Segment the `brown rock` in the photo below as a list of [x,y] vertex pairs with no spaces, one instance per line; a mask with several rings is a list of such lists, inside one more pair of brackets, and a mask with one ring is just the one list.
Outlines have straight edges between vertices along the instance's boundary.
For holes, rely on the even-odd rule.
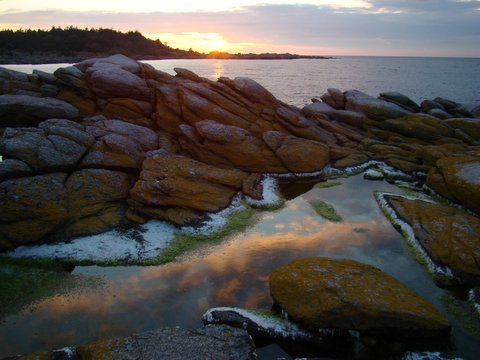
[[[428,177],[426,183],[435,190],[444,195],[443,189],[448,189],[448,194],[452,195],[454,199],[468,209],[480,214],[480,194],[479,190],[480,182],[480,158],[476,156],[465,155],[456,157],[445,157],[437,161],[438,172],[434,170]],[[441,179],[438,174],[442,175]]]
[[131,180],[128,174],[120,172],[101,169],[86,169],[74,173],[68,177],[65,185],[68,195],[68,213],[72,223],[65,232],[69,236],[75,236],[103,232],[119,224],[123,218],[126,207],[126,202],[131,186]]
[[170,154],[163,151],[154,152],[144,161],[140,178],[131,191],[130,205],[136,211],[143,212],[145,208],[161,207],[159,208],[175,207],[193,210],[215,212],[227,206],[236,192],[242,188],[242,184],[249,175],[239,170],[232,170],[222,169],[193,160],[183,156]]
[[459,129],[463,131],[463,132],[467,134],[475,140],[480,140],[480,119],[476,118],[453,118],[445,121],[448,125],[455,129]]
[[391,131],[397,132],[405,136],[426,140],[431,140],[442,137],[452,135],[453,133],[450,127],[437,118],[423,114],[411,114],[400,118],[387,120],[382,123],[382,126]]
[[290,172],[309,172],[321,170],[330,161],[329,151],[328,147],[316,141],[299,138],[291,135],[287,135],[283,133],[274,131],[263,133],[263,139],[265,142],[272,150],[278,158]]
[[275,302],[295,321],[312,328],[332,328],[364,331],[379,334],[383,336],[432,336],[448,332],[450,324],[432,305],[397,280],[391,277],[374,267],[351,260],[337,260],[326,258],[308,258],[295,261],[276,269],[270,276],[270,292]]
[[36,242],[45,238],[54,232],[68,220],[67,205],[67,194],[64,183],[67,175],[63,173],[55,173],[46,175],[7,180],[0,183],[0,249],[5,249]]
[[431,203],[419,200],[410,200],[396,196],[388,196],[387,201],[395,210],[399,217],[408,222],[413,229],[416,239],[427,252],[435,263],[451,268],[459,279],[460,282],[473,283],[480,283],[480,237],[480,219],[461,210],[447,205]]

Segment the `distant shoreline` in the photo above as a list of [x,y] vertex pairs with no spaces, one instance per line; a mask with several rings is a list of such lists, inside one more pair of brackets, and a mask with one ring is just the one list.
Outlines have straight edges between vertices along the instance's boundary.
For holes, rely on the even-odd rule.
[[[163,60],[213,60],[284,60],[307,59],[335,59],[331,56],[315,56],[307,55],[285,54],[231,54],[219,53],[219,56],[208,54],[204,56],[174,56],[170,57],[162,56],[157,57],[151,56],[146,56],[132,57],[136,60],[140,61]],[[78,55],[68,56],[44,53],[38,54],[30,54],[21,53],[13,55],[0,55],[0,65],[27,65],[50,64],[73,63],[77,63],[93,57],[104,57],[112,54],[99,54]]]

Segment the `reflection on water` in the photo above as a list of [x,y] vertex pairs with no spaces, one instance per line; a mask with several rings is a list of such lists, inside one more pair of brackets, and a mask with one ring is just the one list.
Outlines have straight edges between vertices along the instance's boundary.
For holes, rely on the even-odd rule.
[[225,64],[221,61],[216,61],[213,65],[214,78],[217,79],[223,76],[224,76],[224,72],[225,70],[223,64]]
[[[398,188],[384,182],[368,182],[358,176],[340,180],[344,185],[330,188],[314,188],[301,196],[291,200],[280,210],[260,213],[258,222],[245,232],[228,239],[219,245],[211,246],[184,257],[180,261],[162,266],[146,267],[76,267],[74,274],[102,276],[107,285],[102,291],[96,290],[53,296],[18,314],[7,318],[0,325],[0,356],[82,343],[106,337],[119,336],[152,329],[161,326],[179,326],[194,328],[201,325],[201,314],[210,307],[227,305],[254,308],[271,306],[268,285],[268,275],[277,267],[300,257],[319,256],[354,259],[379,267],[428,299],[441,309],[439,298],[443,291],[436,287],[421,266],[412,260],[402,238],[382,215],[375,202],[372,191],[379,190],[400,192]],[[335,205],[336,210],[345,220],[341,223],[333,223],[319,217],[308,203],[313,200],[322,200]],[[480,350],[480,345],[455,327],[455,336],[459,353],[465,356],[465,347],[474,353]]]

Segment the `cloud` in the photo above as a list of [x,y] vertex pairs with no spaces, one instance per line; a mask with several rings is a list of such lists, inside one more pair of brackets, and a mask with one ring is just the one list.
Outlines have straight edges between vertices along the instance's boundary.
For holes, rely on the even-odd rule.
[[[49,28],[53,25],[58,26],[101,27],[118,29],[123,31],[134,30],[149,34],[168,33],[218,33],[229,43],[243,44],[244,51],[248,51],[244,44],[257,44],[250,48],[278,51],[290,51],[293,47],[297,52],[322,54],[323,49],[334,49],[341,55],[414,55],[455,56],[480,56],[478,45],[480,41],[480,1],[426,0],[422,1],[400,0],[367,0],[368,6],[345,8],[334,7],[326,2],[321,5],[266,5],[248,6],[229,11],[169,13],[163,12],[139,13],[44,11],[8,13],[0,13],[0,24],[27,24],[31,27]],[[169,45],[176,47],[170,40]]]

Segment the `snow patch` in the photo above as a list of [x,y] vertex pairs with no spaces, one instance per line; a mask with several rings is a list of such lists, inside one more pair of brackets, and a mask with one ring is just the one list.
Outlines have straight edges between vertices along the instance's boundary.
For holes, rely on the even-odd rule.
[[[408,223],[401,219],[387,201],[386,196],[395,196],[404,198],[410,200],[415,200],[420,198],[390,193],[383,193],[377,192],[375,195],[377,202],[382,210],[386,213],[388,218],[394,225],[398,226],[408,242],[420,255],[425,261],[430,272],[434,274],[450,278],[453,278],[453,272],[448,266],[441,266],[435,263],[424,249],[416,238],[413,229]],[[422,199],[422,200],[434,203],[432,200]]]
[[260,327],[264,329],[273,336],[282,338],[283,339],[308,338],[312,338],[313,334],[300,328],[295,324],[288,321],[273,316],[263,315],[250,310],[233,307],[216,307],[208,310],[203,316],[204,320],[209,323],[213,323],[215,320],[212,312],[233,312],[251,321]]
[[476,295],[475,292],[478,291],[480,292],[480,290],[478,290],[475,288],[474,288],[469,291],[469,300],[473,305],[479,316],[480,316],[480,304],[479,300]]
[[402,358],[402,360],[463,360],[460,358],[456,358],[444,357],[441,353],[437,352],[423,352],[419,353],[415,352],[407,352]]
[[271,176],[266,176],[262,181],[262,199],[260,200],[254,199],[248,196],[245,196],[245,200],[247,204],[258,207],[267,206],[272,206],[283,203],[282,199],[279,195],[279,191],[278,180]]

